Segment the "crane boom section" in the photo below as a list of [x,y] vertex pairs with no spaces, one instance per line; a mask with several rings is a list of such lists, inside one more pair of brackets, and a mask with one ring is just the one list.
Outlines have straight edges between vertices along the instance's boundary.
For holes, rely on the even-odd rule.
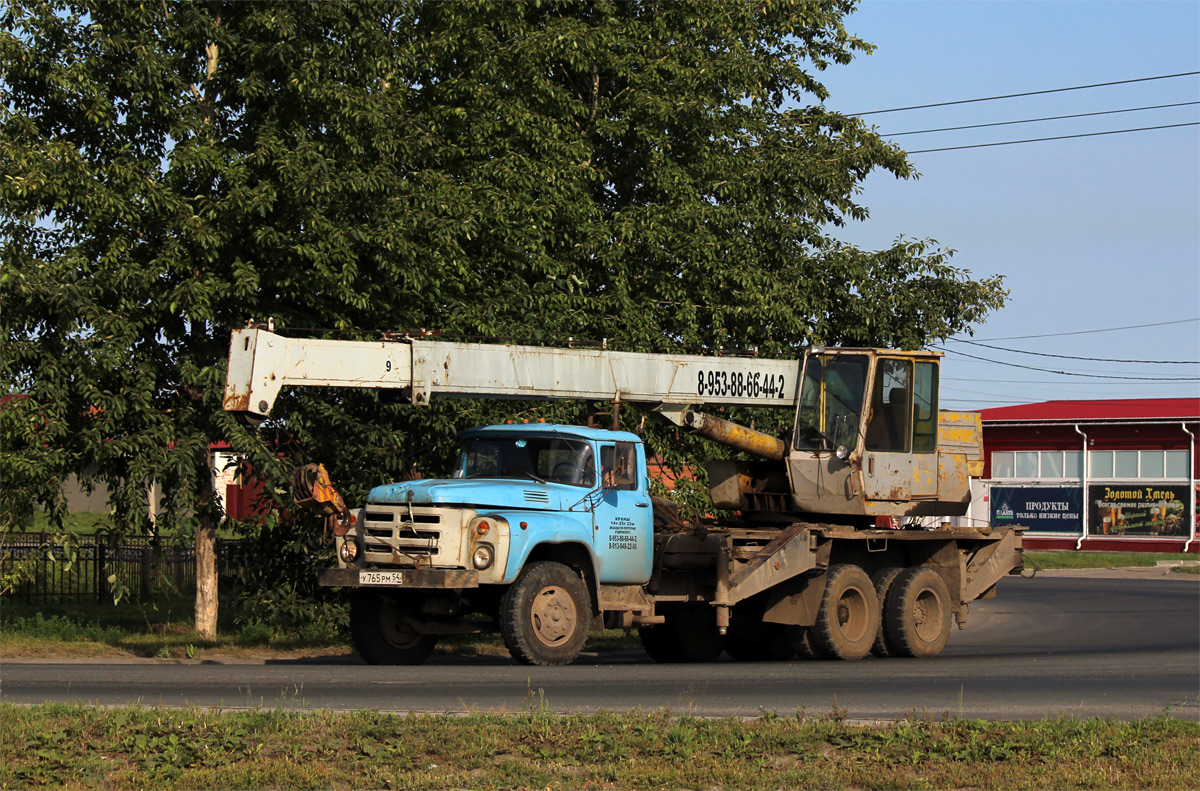
[[307,386],[401,389],[414,405],[427,404],[435,396],[492,398],[614,400],[652,404],[794,407],[801,368],[797,360],[638,353],[576,348],[562,348],[436,341],[409,338],[381,341],[345,341],[285,337],[258,327],[233,331],[224,399],[225,410],[267,417],[282,387]]

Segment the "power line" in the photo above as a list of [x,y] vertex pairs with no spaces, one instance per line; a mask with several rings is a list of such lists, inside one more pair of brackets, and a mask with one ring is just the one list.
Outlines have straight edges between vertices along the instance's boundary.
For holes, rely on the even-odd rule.
[[[1014,380],[1010,378],[1002,379],[979,378],[973,377],[940,377],[941,382],[986,383],[1000,383],[1016,385],[1033,385],[1039,388],[1056,388],[1063,387],[1080,388],[1101,387],[1145,387],[1138,382],[1088,382],[1064,382],[1060,380]],[[1161,387],[1192,387],[1192,382],[1180,382],[1176,383],[1164,382]]]
[[[985,338],[984,341],[999,341],[1033,339],[1059,337],[1119,331],[1175,325],[1189,323],[1200,323],[1200,317],[1189,319],[1134,325],[1058,333],[992,338]],[[949,340],[961,340],[963,339],[950,338]]]
[[1053,354],[1005,348],[975,341],[948,339],[954,342],[962,343],[1017,354],[1025,354],[1035,356],[1087,361],[1139,364],[1174,365],[1200,365],[1200,360],[1179,361],[1141,360],[1106,358],[1089,357]]
[[1072,376],[1096,379],[1105,379],[1139,381],[1170,382],[1200,382],[1200,377],[1140,377],[1074,372],[1041,368],[1014,363],[994,360],[973,355],[942,347],[948,353],[994,364],[1023,369],[1066,376]]
[[1200,122],[1190,122],[1185,123],[1100,132],[1056,136],[1050,137],[988,143],[906,151],[907,154],[916,154],[990,147],[1029,143],[1109,135],[1192,126],[1200,126]]
[[1191,101],[1104,111],[1100,111],[1018,120],[946,127],[896,133],[880,133],[881,136],[890,138],[900,136],[975,129],[1049,121],[1099,116],[1178,107],[1198,105],[1200,101]]
[[920,109],[924,109],[1021,97],[1056,93],[1111,86],[1198,75],[1200,70],[1180,73],[1084,85],[984,97],[971,99],[951,101],[849,114],[854,117]]

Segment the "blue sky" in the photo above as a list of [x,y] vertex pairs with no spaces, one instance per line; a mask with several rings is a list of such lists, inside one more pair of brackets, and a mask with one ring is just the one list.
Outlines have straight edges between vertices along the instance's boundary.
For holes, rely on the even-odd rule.
[[[1155,365],[1063,359],[949,343],[947,349],[1016,365],[1113,377],[1146,377],[1151,380],[1067,376],[979,361],[948,352],[943,367],[943,406],[973,408],[1058,399],[1155,398],[1200,395],[1200,382],[1167,382],[1164,377],[1200,377],[1200,282],[1200,126],[911,155],[921,179],[901,182],[882,172],[869,177],[861,197],[872,216],[837,233],[842,239],[867,247],[882,247],[901,236],[935,239],[957,252],[952,262],[980,276],[1002,273],[1011,292],[1008,305],[977,328],[973,339],[1020,352],[1128,360],[1194,361],[1187,365]],[[875,53],[820,75],[831,94],[827,107],[850,113],[1200,71],[1200,2],[932,2],[928,0],[869,0],[847,19],[847,30],[877,46]],[[1077,91],[864,116],[884,134],[1200,100],[1200,75]],[[894,138],[906,151],[1200,121],[1200,105],[1184,107]],[[1164,326],[1096,331],[1169,322]],[[1085,332],[1044,338],[1014,337]]]

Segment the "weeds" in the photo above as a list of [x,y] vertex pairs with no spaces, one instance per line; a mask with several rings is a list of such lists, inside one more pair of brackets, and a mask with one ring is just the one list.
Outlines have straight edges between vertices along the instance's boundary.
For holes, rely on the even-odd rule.
[[1177,560],[1197,560],[1198,556],[1194,554],[1139,552],[1080,552],[1068,550],[1040,551],[1027,550],[1024,555],[1040,569],[1082,569],[1103,568],[1154,567],[1158,561]]
[[563,716],[551,714],[535,690],[528,710],[513,716],[474,714],[462,719],[427,715],[394,716],[375,713],[166,711],[138,708],[101,710],[78,706],[0,707],[0,788],[57,787],[68,788],[382,788],[719,788],[811,787],[880,789],[893,788],[1194,788],[1200,785],[1200,724],[1163,717],[1130,722],[1066,719],[1014,723],[910,718],[887,726],[857,726],[840,715],[711,719],[671,716],[669,711]]

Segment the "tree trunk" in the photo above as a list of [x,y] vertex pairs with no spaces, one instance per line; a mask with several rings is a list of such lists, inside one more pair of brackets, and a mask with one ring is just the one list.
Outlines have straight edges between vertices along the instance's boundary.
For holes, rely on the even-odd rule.
[[195,620],[195,629],[202,637],[215,638],[217,633],[218,599],[218,581],[215,546],[216,534],[215,521],[209,516],[202,516],[197,527],[195,547],[196,581]]
[[198,454],[199,469],[196,483],[197,521],[195,544],[195,577],[196,587],[195,610],[195,630],[203,637],[215,639],[217,632],[218,598],[218,584],[215,546],[217,521],[213,483],[211,450],[206,445]]

